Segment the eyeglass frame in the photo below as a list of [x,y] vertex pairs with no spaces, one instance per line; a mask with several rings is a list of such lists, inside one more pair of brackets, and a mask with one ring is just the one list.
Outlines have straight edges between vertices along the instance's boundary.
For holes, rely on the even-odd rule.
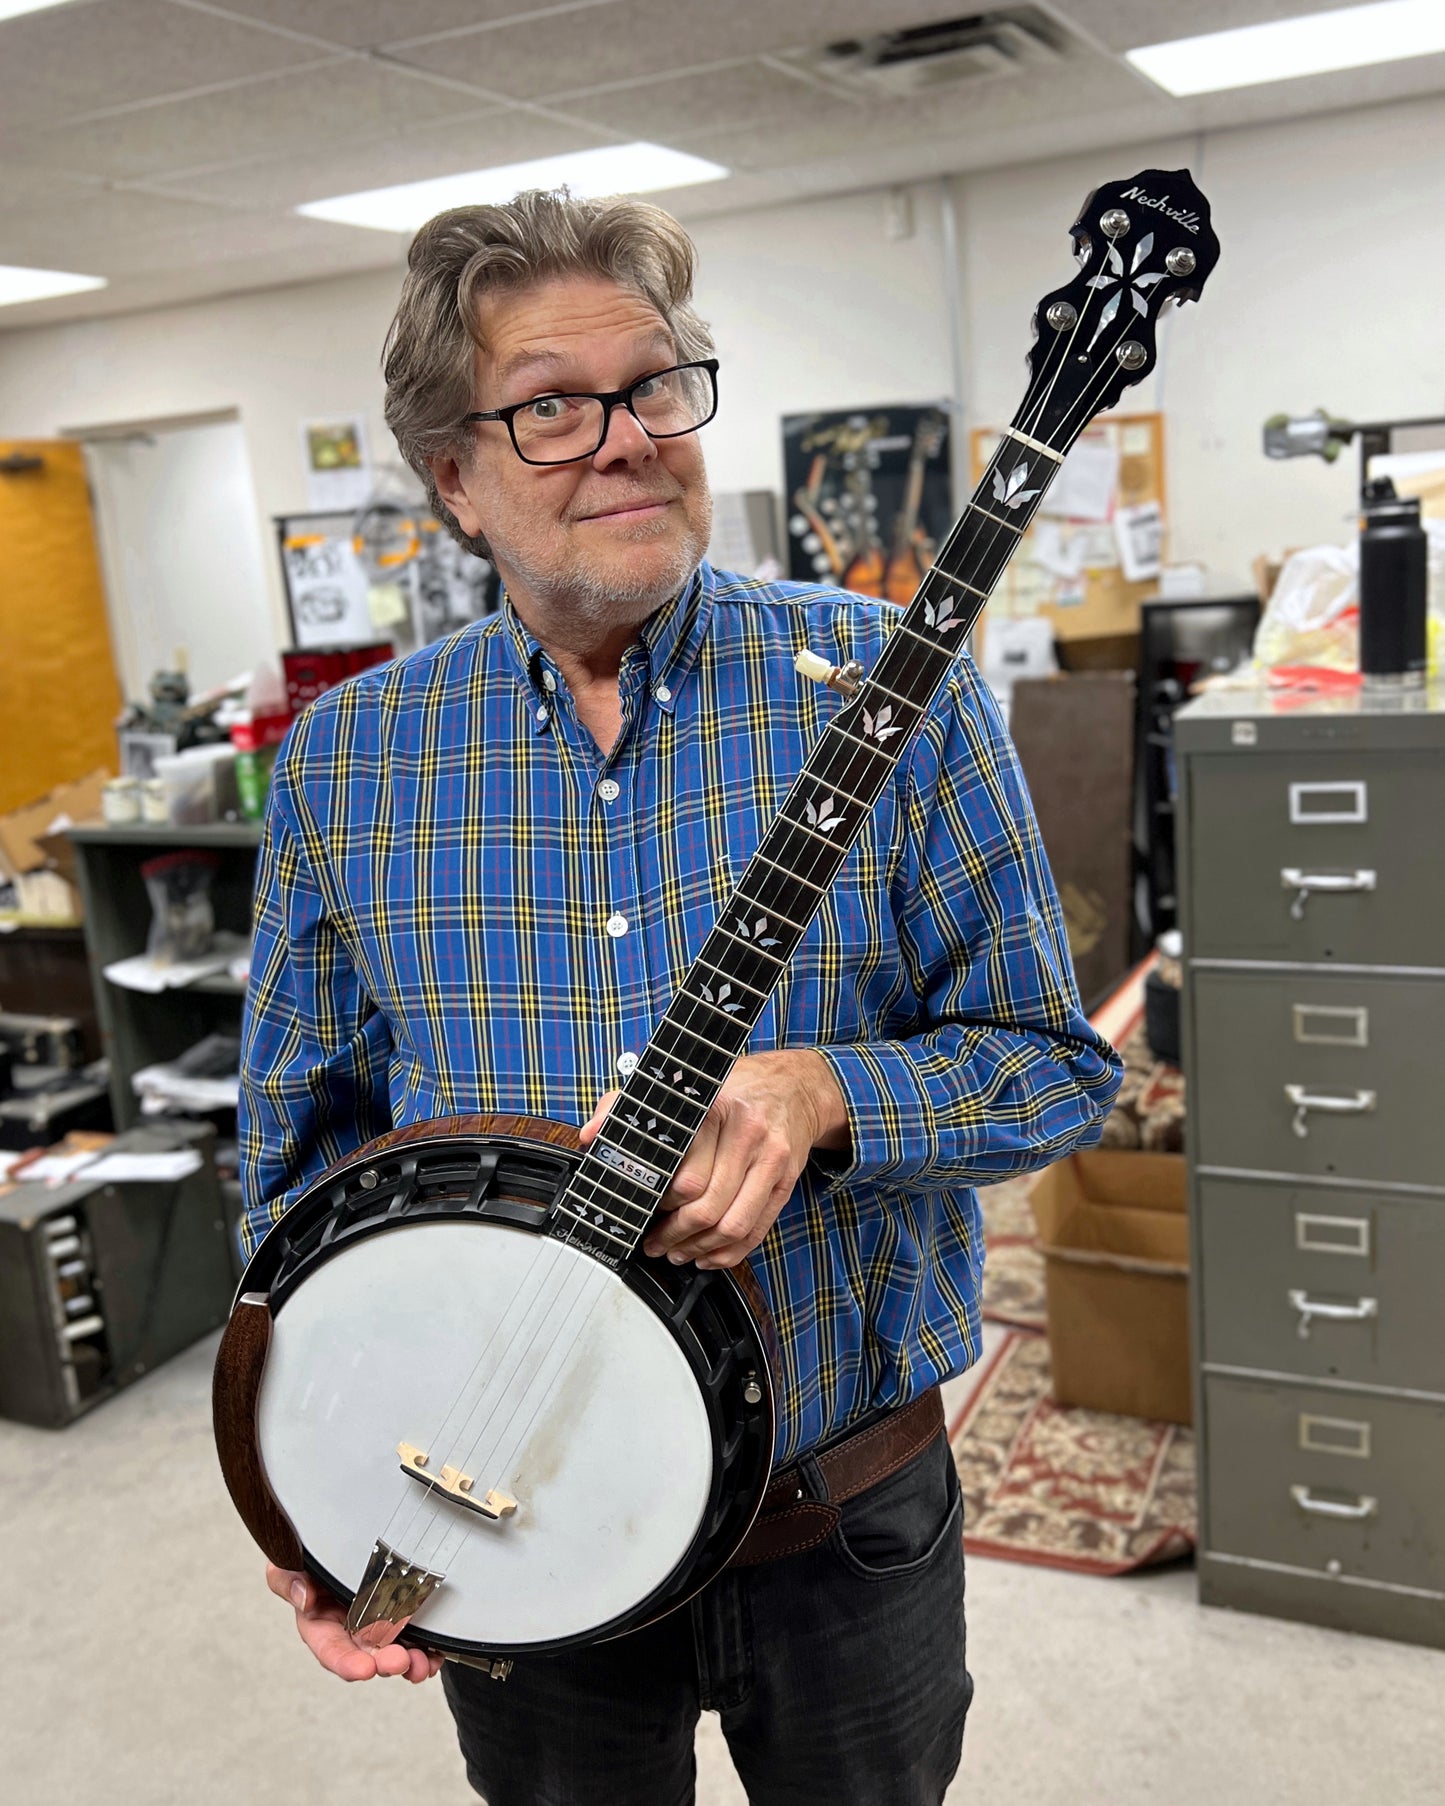
[[[460,424],[500,421],[505,423],[515,452],[520,460],[532,467],[555,468],[595,456],[606,442],[614,408],[624,406],[643,432],[652,440],[687,436],[710,423],[717,413],[719,360],[715,357],[681,363],[646,373],[624,388],[608,392],[548,392],[493,410],[468,412]],[[559,460],[535,460],[526,456],[517,440],[513,417],[538,401],[547,399],[594,400],[601,404],[604,410],[601,432],[596,444],[590,451]],[[637,388],[662,376],[689,369],[706,369],[712,384],[712,408],[705,418],[677,433],[653,433],[641,419],[632,404],[632,397]]]

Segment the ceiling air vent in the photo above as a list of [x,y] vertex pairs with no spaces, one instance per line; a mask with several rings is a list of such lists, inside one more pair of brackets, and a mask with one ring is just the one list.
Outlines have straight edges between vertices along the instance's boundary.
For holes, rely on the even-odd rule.
[[814,75],[877,98],[895,98],[1021,73],[1044,64],[1058,64],[1062,54],[1059,29],[1038,10],[1027,7],[977,14],[839,42],[794,54],[788,59]]

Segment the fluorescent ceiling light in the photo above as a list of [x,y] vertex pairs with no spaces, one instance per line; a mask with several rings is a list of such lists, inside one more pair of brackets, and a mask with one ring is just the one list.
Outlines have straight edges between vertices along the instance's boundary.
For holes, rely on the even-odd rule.
[[710,161],[647,142],[635,143],[577,152],[340,196],[298,206],[297,213],[329,221],[395,232],[413,232],[438,212],[459,206],[508,201],[525,189],[550,189],[565,184],[580,198],[649,192],[719,179],[731,172]]
[[1360,5],[1161,43],[1128,51],[1127,59],[1152,80],[1175,96],[1186,96],[1399,60],[1445,51],[1445,4],[1440,0],[1384,0],[1375,4]]
[[64,3],[66,0],[0,0],[0,21],[27,13],[48,9]]
[[107,279],[88,275],[0,264],[0,306],[11,305],[96,289],[107,285]]

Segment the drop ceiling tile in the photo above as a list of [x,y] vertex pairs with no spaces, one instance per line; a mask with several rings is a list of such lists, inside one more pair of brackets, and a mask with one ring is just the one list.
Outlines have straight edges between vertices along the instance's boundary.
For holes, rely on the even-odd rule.
[[47,167],[11,160],[0,154],[0,223],[6,214],[41,207],[67,211],[76,203],[88,199],[97,192],[98,185],[71,178]]
[[98,191],[60,205],[45,202],[0,213],[0,262],[70,269],[102,275],[109,272],[100,264],[107,252],[128,243],[181,235],[218,218],[217,209],[185,200],[127,191]]
[[477,112],[478,107],[453,91],[367,61],[347,57],[298,73],[265,78],[215,93],[164,102],[96,120],[27,134],[14,152],[27,163],[53,166],[107,180],[163,176],[167,172],[232,163],[270,154],[299,157],[329,154],[338,144],[386,137],[420,116]]
[[50,126],[73,115],[144,101],[163,95],[282,70],[316,55],[281,37],[204,12],[155,0],[94,0],[14,17],[0,24],[4,54],[0,61],[0,120],[6,141],[28,126]]
[[570,98],[563,95],[551,103],[566,114],[613,130],[666,141],[671,135],[750,123],[775,124],[837,101],[817,86],[759,61],[752,60],[695,74],[653,77],[609,90],[596,90]]
[[175,194],[246,208],[292,208],[305,202],[412,181],[532,159],[609,142],[607,136],[582,125],[574,127],[522,111],[492,110],[412,129],[367,138],[326,151],[258,160],[204,173],[154,181],[150,186]]
[[[1046,155],[1044,148],[1029,152],[1029,135],[1062,118],[1094,118],[1101,138],[1123,130],[1123,122],[1142,104],[1183,125],[1172,104],[1144,93],[1135,78],[1111,59],[1077,50],[1066,63],[895,100],[817,99],[791,112],[783,111],[768,125],[706,129],[675,135],[674,142],[740,171],[764,170],[849,153],[862,153],[913,142],[938,145],[945,156],[971,164]],[[1010,137],[1007,154],[1001,146],[1005,133]]]
[[347,47],[376,48],[399,41],[558,8],[559,0],[226,0],[226,11]]
[[864,29],[885,29],[957,14],[961,0],[726,0],[611,0],[610,5],[524,20],[395,50],[394,54],[412,65],[444,72],[509,97],[531,99],[785,49],[829,42]]

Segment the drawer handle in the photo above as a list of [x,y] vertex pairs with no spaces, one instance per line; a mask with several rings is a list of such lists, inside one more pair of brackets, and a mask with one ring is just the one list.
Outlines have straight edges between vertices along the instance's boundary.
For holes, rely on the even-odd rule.
[[1378,1498],[1368,1495],[1358,1495],[1355,1503],[1351,1504],[1333,1500],[1315,1497],[1307,1486],[1295,1484],[1290,1487],[1291,1498],[1303,1510],[1320,1516],[1356,1521],[1368,1519],[1378,1512]]
[[1281,885],[1297,892],[1290,908],[1290,916],[1297,921],[1303,920],[1308,897],[1313,893],[1337,893],[1372,891],[1376,888],[1376,872],[1371,869],[1362,869],[1351,872],[1329,873],[1309,873],[1300,868],[1281,868]]
[[1288,1295],[1290,1304],[1300,1315],[1298,1332],[1301,1339],[1308,1339],[1312,1319],[1316,1317],[1334,1322],[1357,1322],[1375,1318],[1379,1315],[1378,1299],[1371,1297],[1362,1297],[1353,1305],[1311,1299],[1302,1289],[1291,1289]]
[[1310,1111],[1332,1114],[1357,1114],[1374,1112],[1378,1095],[1372,1090],[1358,1090],[1352,1094],[1342,1095],[1312,1093],[1299,1084],[1287,1084],[1284,1088],[1289,1102],[1296,1107],[1292,1126],[1295,1136],[1306,1138],[1309,1132],[1307,1118]]

